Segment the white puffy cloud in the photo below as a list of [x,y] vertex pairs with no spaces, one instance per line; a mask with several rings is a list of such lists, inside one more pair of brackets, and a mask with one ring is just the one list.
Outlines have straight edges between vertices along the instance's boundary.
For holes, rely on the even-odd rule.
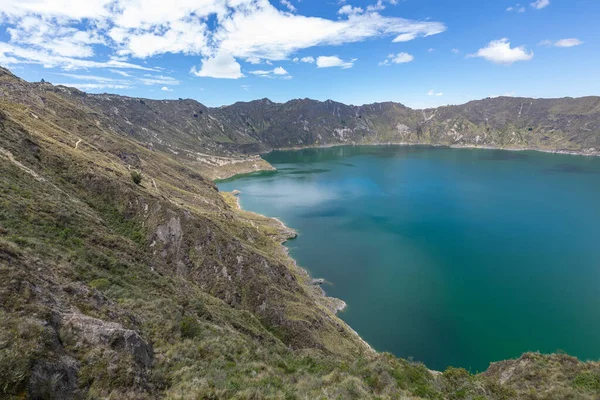
[[382,0],[378,0],[376,4],[372,5],[370,5],[367,7],[367,11],[380,11],[385,9],[385,5],[384,5]]
[[189,72],[195,76],[202,77],[223,78],[228,79],[237,79],[244,76],[241,71],[241,67],[240,65],[231,54],[220,52],[215,57],[202,59],[202,67],[198,70],[194,66]]
[[348,5],[344,5],[338,10],[338,14],[345,15],[358,15],[364,13],[364,9],[360,7],[355,7]]
[[408,53],[402,52],[401,53],[395,54],[389,54],[387,58],[383,61],[378,64],[380,66],[389,66],[393,64],[399,64],[408,63],[414,60],[414,56]]
[[428,91],[427,95],[430,96],[439,96],[437,97],[443,96],[443,93],[441,92],[435,92],[435,90],[431,89],[433,90]]
[[340,68],[344,69],[353,68],[354,62],[358,59],[353,59],[349,61],[345,61],[341,59],[337,56],[321,56],[316,59],[316,64],[318,68],[340,67]]
[[168,86],[163,86],[161,89],[161,91],[170,92],[171,92],[174,90],[167,87]]
[[546,7],[550,4],[550,0],[537,0],[529,4],[536,9],[541,9]]
[[576,38],[568,38],[566,39],[561,39],[556,41],[546,40],[543,41],[539,44],[543,46],[566,47],[572,47],[580,45],[584,43],[580,40]]
[[443,32],[446,28],[443,24],[432,22],[416,22],[398,18],[384,17],[376,13],[348,16],[348,18],[335,21],[313,17],[307,17],[282,13],[271,6],[257,8],[249,13],[234,13],[223,21],[220,28],[215,34],[215,38],[220,41],[219,48],[237,57],[247,58],[253,56],[273,60],[280,60],[287,59],[289,55],[301,49],[325,45],[339,45],[361,41],[369,38],[396,35],[409,32],[419,36],[427,36]]
[[511,47],[509,40],[505,38],[502,39],[491,41],[487,46],[477,51],[477,53],[468,55],[468,57],[480,57],[497,64],[510,65],[518,61],[527,61],[532,59],[534,55],[533,51],[528,51],[524,46],[516,47]]
[[78,20],[86,18],[105,18],[109,16],[110,12],[108,8],[109,4],[114,0],[88,0],[84,1],[78,0],[30,0],[26,1],[12,0],[4,0],[2,3],[2,10],[5,15],[12,17],[23,17],[32,14],[39,14]]
[[398,4],[399,0],[376,0],[378,1],[374,4],[367,7],[367,11],[380,11],[385,9],[386,7],[384,3],[388,3],[394,5]]
[[[72,70],[82,68],[151,69],[129,59],[144,59],[169,53],[199,56],[201,67],[190,70],[196,76],[234,79],[243,77],[238,59],[253,63],[285,60],[299,50],[318,46],[347,44],[374,38],[392,37],[397,42],[438,34],[447,29],[443,23],[384,16],[377,12],[386,4],[396,4],[396,0],[380,0],[367,11],[357,8],[341,8],[339,19],[309,17],[279,10],[267,0],[178,0],[172,3],[160,0],[2,0],[0,4],[0,23],[6,28],[11,41],[0,43],[0,62],[13,64],[32,63]],[[279,0],[288,11],[296,11],[290,0]]]

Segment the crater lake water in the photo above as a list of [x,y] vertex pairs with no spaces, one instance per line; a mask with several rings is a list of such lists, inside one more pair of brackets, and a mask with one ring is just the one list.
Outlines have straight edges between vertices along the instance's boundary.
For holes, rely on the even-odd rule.
[[526,351],[554,352],[560,349],[583,360],[600,358],[600,158],[528,152],[401,146],[357,146],[273,152],[263,157],[278,170],[253,174],[218,183],[221,191],[241,190],[242,208],[278,218],[299,232],[298,238],[287,243],[292,257],[314,277],[326,279],[326,294],[343,299],[348,305],[340,316],[377,350],[424,362],[430,368],[443,371],[447,366],[464,367],[474,372],[486,370],[490,362],[519,356]]

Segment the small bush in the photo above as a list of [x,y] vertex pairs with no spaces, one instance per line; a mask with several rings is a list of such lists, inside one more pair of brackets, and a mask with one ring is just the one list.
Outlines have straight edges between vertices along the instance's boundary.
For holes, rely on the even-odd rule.
[[142,176],[140,172],[136,171],[132,171],[131,174],[132,181],[137,185],[141,185],[140,184],[142,180]]
[[182,320],[180,324],[180,329],[182,338],[187,338],[191,339],[195,338],[199,336],[201,332],[201,328],[195,318],[189,316],[185,316]]
[[110,281],[106,279],[102,278],[91,281],[89,284],[89,286],[98,290],[101,291],[108,289],[111,285]]

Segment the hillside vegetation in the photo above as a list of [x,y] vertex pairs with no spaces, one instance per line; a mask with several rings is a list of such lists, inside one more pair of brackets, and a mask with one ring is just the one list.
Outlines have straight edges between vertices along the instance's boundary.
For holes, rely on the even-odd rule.
[[[194,399],[342,399],[365,398],[396,399],[419,398],[444,399],[597,399],[600,395],[600,363],[584,363],[566,355],[524,354],[520,359],[493,363],[487,371],[477,375],[454,367],[438,374],[418,363],[375,352],[335,315],[340,300],[328,298],[287,255],[281,243],[295,234],[274,220],[238,209],[232,194],[220,193],[210,178],[271,167],[254,154],[275,147],[287,147],[303,139],[293,131],[277,133],[281,113],[298,121],[305,121],[293,104],[279,105],[264,101],[210,110],[191,100],[161,102],[108,95],[90,95],[71,89],[24,82],[5,70],[0,70],[0,398],[65,399],[130,399],[153,398]],[[576,124],[592,130],[599,100],[569,100],[552,106],[552,115],[572,114],[572,123],[551,129],[563,135]],[[581,152],[598,143],[598,131],[583,133],[562,147]],[[342,119],[341,114],[325,112],[333,103],[318,103],[307,132],[329,118]],[[396,105],[365,106],[396,111],[377,118],[400,119],[402,113],[421,113]],[[332,130],[322,125],[321,141],[334,144]],[[366,111],[351,121],[373,121]],[[380,142],[384,136],[364,136],[364,142]],[[552,127],[537,125],[530,137]]]

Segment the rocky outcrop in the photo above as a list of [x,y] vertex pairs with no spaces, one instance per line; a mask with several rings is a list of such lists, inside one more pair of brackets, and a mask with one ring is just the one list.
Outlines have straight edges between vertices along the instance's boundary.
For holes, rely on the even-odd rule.
[[140,368],[148,369],[152,366],[153,356],[153,349],[138,333],[130,329],[126,329],[121,325],[117,323],[104,321],[81,314],[72,313],[60,315],[60,328],[61,336],[73,341],[71,344],[75,349],[82,346],[101,346],[119,352],[124,352],[132,356]]

